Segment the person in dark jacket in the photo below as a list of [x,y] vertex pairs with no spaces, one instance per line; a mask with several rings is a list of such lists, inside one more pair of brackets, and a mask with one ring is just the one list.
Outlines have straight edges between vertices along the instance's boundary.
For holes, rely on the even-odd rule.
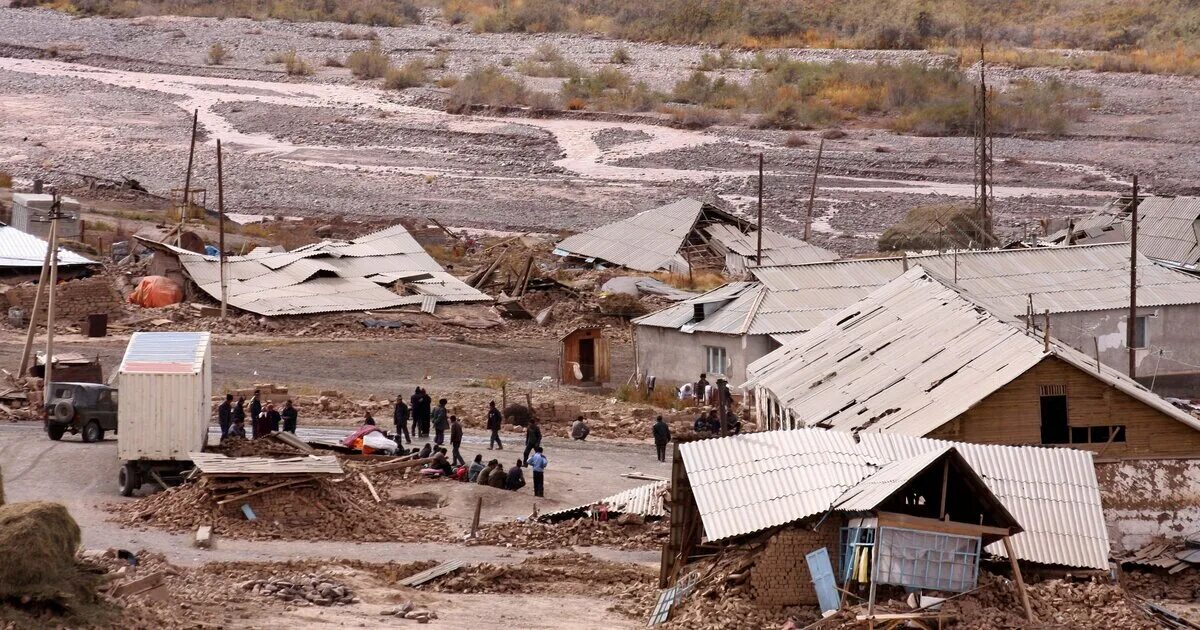
[[428,437],[430,429],[431,409],[432,399],[423,388],[417,388],[416,400],[413,406],[412,412],[417,420],[420,437]]
[[283,431],[295,434],[296,432],[298,420],[298,412],[293,405],[292,401],[289,399],[284,402],[283,409],[280,414],[283,423],[282,427]]
[[666,452],[666,447],[671,439],[671,434],[669,426],[664,421],[662,416],[660,415],[653,426],[652,431],[653,436],[657,453],[658,461],[665,462]]
[[490,476],[496,469],[499,465],[497,460],[493,459],[487,463],[487,464],[478,474],[475,480],[477,484],[485,486],[489,484]]
[[408,430],[409,408],[405,403],[402,395],[397,395],[393,416],[396,429],[397,438],[403,438],[404,442],[411,444],[411,436]]
[[489,475],[488,478],[488,485],[493,488],[504,489],[506,488],[507,476],[502,465],[497,461],[495,467]]
[[250,417],[251,422],[253,423],[257,422],[262,411],[263,406],[260,397],[261,396],[260,391],[256,389],[253,394],[251,401],[249,405]]
[[517,461],[515,465],[508,470],[504,484],[504,488],[511,491],[518,490],[526,485],[523,474],[521,461]]
[[530,452],[536,447],[541,446],[542,440],[542,433],[539,425],[536,419],[530,419],[529,425],[526,430],[525,443],[525,447],[523,455],[523,461],[528,460]]
[[264,427],[265,425],[266,432],[277,432],[280,430],[281,420],[281,416],[279,412],[275,407],[273,403],[268,403],[266,410],[263,414],[265,418]]
[[246,439],[246,432],[244,424],[244,413],[242,418],[235,418],[232,423],[228,437],[231,439],[236,438]]
[[493,450],[493,446],[503,451],[503,446],[499,436],[499,432],[502,426],[502,417],[501,413],[496,407],[495,401],[490,401],[486,421],[486,428],[490,431],[489,450]]
[[236,403],[232,411],[232,421],[234,424],[241,423],[243,426],[243,435],[244,433],[244,426],[246,418],[245,401],[244,396],[239,396]]
[[232,394],[227,394],[224,400],[218,407],[218,419],[221,435],[221,441],[223,442],[227,439],[232,421],[232,404],[233,398]]
[[693,393],[700,406],[707,403],[706,393],[709,383],[705,373],[701,373],[698,381],[694,384]]
[[455,466],[465,465],[466,463],[460,452],[460,448],[463,440],[463,428],[460,422],[455,415],[451,415],[449,424],[450,430],[450,442],[452,449],[452,464]]
[[427,442],[420,451],[418,455],[418,459],[424,459],[429,457],[433,451],[431,444]]
[[435,433],[434,443],[440,446],[445,440],[445,432],[449,427],[448,413],[446,407],[447,399],[443,398],[439,400],[437,407],[432,408],[431,415],[431,419]]

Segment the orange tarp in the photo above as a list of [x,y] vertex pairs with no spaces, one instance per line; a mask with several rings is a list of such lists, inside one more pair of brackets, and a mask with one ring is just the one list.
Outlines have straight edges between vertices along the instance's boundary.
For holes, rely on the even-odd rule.
[[133,292],[129,295],[128,302],[147,308],[161,307],[182,302],[184,298],[183,290],[177,283],[163,276],[148,276],[143,278]]

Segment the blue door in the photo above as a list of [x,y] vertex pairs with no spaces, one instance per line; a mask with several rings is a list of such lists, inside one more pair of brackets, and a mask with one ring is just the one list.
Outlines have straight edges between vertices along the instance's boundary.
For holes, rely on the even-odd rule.
[[836,585],[834,573],[827,549],[821,548],[806,554],[806,560],[812,579],[822,613],[832,610],[837,611],[840,606],[840,600]]

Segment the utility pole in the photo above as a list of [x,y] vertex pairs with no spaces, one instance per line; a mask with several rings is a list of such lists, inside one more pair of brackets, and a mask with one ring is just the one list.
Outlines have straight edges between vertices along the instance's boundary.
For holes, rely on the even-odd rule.
[[1136,378],[1136,365],[1135,332],[1137,317],[1137,262],[1138,214],[1139,201],[1138,196],[1138,178],[1136,174],[1132,177],[1132,200],[1130,204],[1131,217],[1130,284],[1130,308],[1127,327],[1128,369],[1128,374],[1131,379]]
[[223,168],[221,140],[217,138],[217,171],[219,230],[219,264],[221,288],[221,311],[220,315],[223,320],[227,316],[227,289],[225,233],[225,213],[223,203]]
[[992,148],[988,123],[987,100],[988,91],[985,76],[985,48],[981,40],[980,49],[979,85],[976,94],[976,134],[975,141],[976,183],[975,198],[977,210],[984,234],[980,240],[988,247],[992,245],[993,222],[992,211],[990,207],[991,195],[990,177],[992,162]]
[[54,337],[56,294],[56,286],[58,274],[58,231],[61,206],[61,198],[55,190],[51,210],[50,268],[49,275],[47,319],[47,338],[45,356],[45,365],[43,385],[43,404],[48,404],[51,398],[52,369],[54,358]]
[[804,240],[809,242],[811,235],[811,229],[813,218],[813,213],[815,198],[815,193],[817,186],[817,182],[823,151],[824,138],[821,138],[819,144],[818,151],[813,174],[807,210],[807,215],[804,232]]
[[177,246],[183,247],[182,236],[188,212],[191,206],[190,193],[190,185],[193,167],[195,143],[196,139],[198,122],[198,109],[194,112],[190,143],[188,160],[183,193],[183,201],[180,207],[179,227],[176,234]]
[[55,240],[56,223],[52,222],[48,238],[47,249],[45,254],[31,313],[29,315],[29,325],[22,354],[21,360],[17,374],[19,376],[25,374],[30,359],[43,297],[49,278],[50,265],[53,248],[52,244]]
[[762,262],[763,219],[763,200],[764,156],[760,151],[758,165],[758,217],[756,265],[761,266]]

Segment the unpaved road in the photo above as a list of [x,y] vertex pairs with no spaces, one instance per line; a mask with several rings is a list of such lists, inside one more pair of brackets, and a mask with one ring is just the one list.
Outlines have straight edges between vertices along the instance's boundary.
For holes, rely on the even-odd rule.
[[[0,10],[0,168],[21,176],[78,182],[78,175],[137,179],[157,193],[180,185],[191,111],[198,111],[203,135],[195,182],[211,186],[215,139],[226,145],[227,207],[237,211],[385,216],[431,216],[459,225],[540,230],[590,227],[683,195],[719,195],[743,210],[751,206],[757,153],[767,155],[767,220],[784,231],[800,232],[817,132],[799,132],[808,145],[784,146],[789,133],[732,126],[690,131],[663,126],[659,117],[528,118],[446,114],[437,106],[445,92],[431,87],[388,93],[375,82],[355,81],[345,69],[320,67],[323,56],[342,57],[366,44],[332,38],[344,26],[163,17],[133,20],[73,19],[48,10]],[[1100,73],[996,69],[996,85],[1017,78],[1058,78],[1098,89],[1103,99],[1087,118],[1062,138],[1001,138],[996,141],[997,222],[1005,231],[1021,231],[1041,218],[1064,216],[1100,204],[1135,171],[1153,191],[1184,191],[1195,181],[1200,120],[1195,97],[1200,79]],[[844,253],[873,250],[874,238],[913,205],[972,197],[969,139],[900,136],[849,120],[847,137],[826,144],[815,240]],[[539,44],[550,43],[586,67],[603,67],[618,42],[574,36],[480,35],[435,20],[420,26],[376,29],[385,48],[397,62],[445,53],[445,67],[434,76],[457,75],[479,64],[509,62],[508,71]],[[622,69],[664,91],[689,72],[706,48],[628,44],[635,61]],[[861,51],[787,51],[812,60],[934,60],[928,53]],[[294,48],[319,67],[312,78],[288,78],[266,56]],[[217,40],[233,50],[227,66],[205,66],[203,53]],[[557,80],[529,80],[536,89],[555,90]],[[729,71],[731,79],[745,81],[746,71]]]

